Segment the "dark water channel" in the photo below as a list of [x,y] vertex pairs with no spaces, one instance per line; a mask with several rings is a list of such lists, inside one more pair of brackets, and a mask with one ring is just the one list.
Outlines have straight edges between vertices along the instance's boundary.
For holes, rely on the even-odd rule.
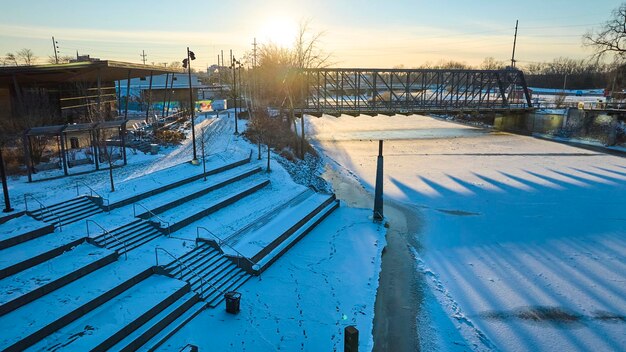
[[[384,207],[385,218],[389,225],[386,236],[387,245],[383,251],[381,271],[379,279],[379,286],[376,299],[373,331],[374,345],[374,351],[420,351],[418,336],[417,321],[420,305],[423,298],[422,287],[419,281],[412,252],[409,247],[419,249],[416,237],[420,226],[419,213],[410,207],[390,200],[385,200]],[[373,208],[373,196],[353,179],[341,175],[329,167],[323,177],[333,185],[337,197],[353,208]]]

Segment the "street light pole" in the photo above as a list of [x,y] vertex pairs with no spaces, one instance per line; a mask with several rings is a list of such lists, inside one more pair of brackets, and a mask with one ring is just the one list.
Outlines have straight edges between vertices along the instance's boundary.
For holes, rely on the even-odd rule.
[[189,50],[189,47],[187,47],[187,59],[183,60],[183,67],[188,68],[189,90],[189,97],[191,116],[192,141],[193,147],[193,158],[191,162],[192,164],[197,165],[199,164],[197,157],[196,145],[195,132],[195,108],[193,100],[193,94],[191,78],[191,60],[195,60],[195,54]]
[[10,198],[8,192],[8,187],[7,182],[4,162],[2,153],[2,149],[0,147],[0,174],[2,183],[3,193],[4,195],[5,209],[2,211],[6,213],[13,211],[14,210],[11,206],[10,202]]
[[237,90],[236,69],[237,64],[236,66],[237,61],[233,57],[233,61],[231,65],[231,68],[233,72],[233,93],[235,124],[235,130],[234,134],[239,134],[238,131],[238,127],[237,106]]
[[206,168],[205,149],[205,128],[202,129],[201,142],[202,153],[203,165],[203,171],[204,181],[206,181],[207,177],[206,172]]
[[[243,64],[240,63],[242,62],[238,62],[239,77],[238,86],[238,87],[240,91],[246,93],[243,91],[243,87],[241,83],[241,79],[243,68]],[[240,114],[241,112],[241,105],[239,108]],[[242,93],[242,97],[243,99],[243,95]]]

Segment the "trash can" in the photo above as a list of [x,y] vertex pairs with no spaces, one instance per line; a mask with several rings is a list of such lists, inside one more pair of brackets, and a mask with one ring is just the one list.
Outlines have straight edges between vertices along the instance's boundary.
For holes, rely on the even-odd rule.
[[157,144],[150,144],[150,151],[151,155],[155,155],[158,154],[159,150],[159,145]]
[[236,314],[240,311],[240,303],[241,295],[239,292],[231,291],[226,293],[225,294],[226,309],[227,313]]

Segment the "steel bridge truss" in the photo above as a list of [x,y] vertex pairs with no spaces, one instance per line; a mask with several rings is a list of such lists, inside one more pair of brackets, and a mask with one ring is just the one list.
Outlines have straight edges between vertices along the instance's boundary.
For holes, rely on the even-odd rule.
[[304,96],[302,112],[314,115],[329,114],[333,115],[346,114],[390,114],[435,113],[470,111],[482,111],[521,110],[532,108],[531,98],[522,71],[514,69],[494,70],[395,69],[348,69],[327,68],[304,70],[305,89],[309,92]]

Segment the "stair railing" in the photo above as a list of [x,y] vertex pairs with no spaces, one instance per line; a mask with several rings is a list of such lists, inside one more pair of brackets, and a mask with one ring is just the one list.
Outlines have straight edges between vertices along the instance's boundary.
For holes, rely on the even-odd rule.
[[[87,234],[87,238],[91,238],[90,234],[90,230],[89,223],[91,222],[102,230],[102,235],[108,236],[118,243],[123,245],[124,251],[125,260],[127,260],[127,255],[128,249],[126,243],[126,241],[122,241],[118,239],[115,235],[111,233],[99,224],[93,220],[88,219],[86,220]],[[107,245],[103,246],[108,249]]]
[[236,257],[237,259],[237,267],[244,269],[241,265],[240,260],[243,259],[248,262],[252,270],[258,271],[259,265],[255,263],[231,246],[229,245],[211,231],[204,227],[197,227],[196,246],[200,236],[200,229],[205,231],[214,238],[216,239],[216,243],[221,247],[227,247],[238,255]]
[[168,237],[172,236],[171,235],[171,231],[170,224],[169,222],[164,220],[149,209],[140,203],[133,203],[133,216],[137,218],[136,207],[137,205],[144,209],[147,212],[151,215],[148,219],[148,220],[154,218],[158,219],[160,224],[158,225],[162,226],[163,225],[167,229]]
[[182,270],[183,268],[190,272],[193,276],[197,277],[200,281],[201,290],[201,296],[204,295],[205,289],[205,284],[209,286],[219,292],[223,294],[225,293],[210,283],[206,282],[202,276],[188,266],[182,261],[177,257],[165,249],[161,247],[155,247],[155,252],[156,266],[159,267],[159,259],[158,252],[161,251],[165,253],[171,257],[176,263],[181,270],[179,270],[180,280],[183,280],[183,275]]
[[[94,189],[84,182],[82,181],[77,180],[76,183],[76,192],[78,197],[80,194],[80,187],[81,185],[89,189],[91,198],[92,197],[96,197],[102,199],[103,203],[103,206],[106,206],[107,212],[110,212],[109,207],[110,203],[108,198],[105,198],[94,190]],[[104,204],[106,201],[106,205]]]
[[32,195],[33,194],[26,193],[23,195],[25,204],[25,209],[27,212],[29,211],[28,206],[28,197],[29,197],[35,201],[39,205],[39,209],[42,214],[45,212],[50,214],[54,217],[56,218],[58,225],[59,230],[62,231],[62,224],[61,217],[52,211],[39,200]]

